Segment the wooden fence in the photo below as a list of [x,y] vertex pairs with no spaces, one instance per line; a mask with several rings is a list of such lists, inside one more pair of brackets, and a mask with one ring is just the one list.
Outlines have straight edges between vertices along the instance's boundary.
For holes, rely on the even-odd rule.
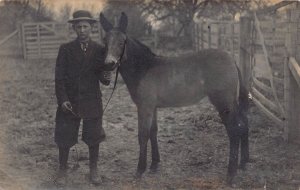
[[[300,48],[299,33],[299,17],[300,19],[299,9],[290,10],[290,17],[286,20],[278,20],[275,15],[269,15],[269,17],[260,17],[264,11],[252,12],[242,16],[239,23],[231,22],[202,21],[195,24],[194,46],[196,51],[208,48],[219,48],[227,51],[236,59],[240,66],[244,81],[251,95],[254,104],[267,116],[278,125],[284,126],[285,134],[285,139],[293,142],[297,141],[300,142],[300,107],[300,92],[300,67],[296,60],[300,60]],[[282,2],[279,6],[274,6],[277,8],[291,3]],[[287,56],[286,50],[288,50],[291,57]],[[269,9],[272,13],[276,9]],[[289,37],[289,43],[286,42]]]
[[[64,24],[53,22],[43,22],[41,23],[26,23],[22,24],[22,34],[23,54],[25,59],[53,58],[57,57],[58,50],[60,45],[70,40],[75,38],[75,34],[71,28],[71,24]],[[102,40],[102,30],[98,24],[95,24],[92,30],[91,36],[93,40],[98,41]]]
[[256,13],[246,16],[241,19],[240,50],[240,63],[243,73],[244,79],[249,82],[248,86],[253,98],[254,104],[273,121],[277,124],[284,127],[284,138],[290,142],[296,142],[300,143],[300,98],[300,67],[297,61],[300,57],[298,53],[300,49],[299,39],[299,24],[300,13],[299,9],[291,10],[290,17],[286,20],[275,20],[274,17],[264,21],[260,20]]
[[194,24],[194,47],[196,51],[198,51],[202,49],[213,48],[220,48],[229,52],[232,56],[237,58],[239,53],[239,31],[240,27],[238,22],[228,21],[201,21]]
[[279,21],[275,19],[260,21],[255,14],[242,17],[241,18],[240,22],[216,21],[203,21],[195,24],[195,50],[197,51],[208,48],[219,48],[227,51],[232,55],[240,66],[245,83],[252,95],[253,101],[266,115],[279,125],[283,125],[283,121],[285,120],[285,113],[282,105],[284,101],[282,90],[278,90],[276,88],[283,89],[283,69],[285,53],[284,49],[286,28],[286,21]]
[[[252,36],[251,41],[252,49],[250,52],[251,68],[251,90],[253,97],[253,102],[269,117],[276,123],[282,126],[285,119],[285,112],[283,106],[284,99],[283,96],[283,70],[285,51],[284,52],[285,34],[286,31],[278,31],[274,22],[264,22],[260,21],[255,12],[253,15]],[[282,24],[287,22],[279,21],[278,24]],[[280,47],[279,49],[276,47]]]

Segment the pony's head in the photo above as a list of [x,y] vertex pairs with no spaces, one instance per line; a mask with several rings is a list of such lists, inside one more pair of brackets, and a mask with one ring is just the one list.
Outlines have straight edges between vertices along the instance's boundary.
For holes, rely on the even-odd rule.
[[117,26],[114,27],[106,18],[101,12],[100,15],[100,22],[103,28],[106,33],[104,40],[105,45],[107,49],[107,54],[105,59],[104,66],[106,70],[113,70],[122,63],[121,62],[121,61],[124,57],[127,37],[126,32],[127,27],[128,19],[125,13],[122,12],[122,13]]

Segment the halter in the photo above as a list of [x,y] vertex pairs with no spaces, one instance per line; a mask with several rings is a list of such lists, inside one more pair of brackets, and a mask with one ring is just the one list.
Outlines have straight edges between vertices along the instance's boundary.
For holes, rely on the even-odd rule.
[[116,88],[118,78],[119,70],[121,63],[121,61],[124,55],[127,42],[127,38],[126,36],[124,43],[124,45],[122,53],[119,59],[116,64],[117,64],[116,76],[115,77],[114,86],[111,94],[107,102],[103,111],[103,115],[109,103]]

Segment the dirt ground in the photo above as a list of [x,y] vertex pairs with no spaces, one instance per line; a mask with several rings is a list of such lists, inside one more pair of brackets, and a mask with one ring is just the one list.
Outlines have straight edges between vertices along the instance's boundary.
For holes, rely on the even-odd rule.
[[[249,113],[250,127],[250,152],[253,162],[249,164],[246,171],[239,171],[234,187],[228,187],[225,182],[228,158],[228,140],[224,126],[220,122],[218,115],[207,99],[202,100],[199,104],[189,107],[161,109],[158,114],[159,131],[158,135],[161,158],[161,168],[157,174],[151,174],[147,171],[140,181],[136,181],[133,176],[136,169],[138,157],[137,124],[136,108],[129,96],[126,86],[120,82],[104,116],[104,127],[108,138],[100,145],[99,171],[103,179],[103,184],[97,187],[90,184],[85,178],[88,171],[88,149],[80,139],[79,144],[72,148],[69,161],[70,168],[68,185],[63,189],[73,190],[118,189],[128,190],[135,189],[205,189],[267,189],[298,190],[300,186],[300,149],[299,145],[286,144],[283,139],[283,128],[275,125],[260,113],[256,107],[252,106]],[[1,56],[0,61],[0,127],[0,190],[44,190],[57,189],[51,182],[58,165],[57,157],[58,153],[53,137],[55,121],[56,99],[54,93],[54,60],[47,60],[25,61],[20,58],[16,58]],[[104,93],[103,101],[105,104],[112,90],[112,86],[108,87],[101,87]]]

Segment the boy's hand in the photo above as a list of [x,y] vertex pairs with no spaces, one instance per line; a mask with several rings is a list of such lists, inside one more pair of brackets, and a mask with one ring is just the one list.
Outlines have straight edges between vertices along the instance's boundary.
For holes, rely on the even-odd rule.
[[103,74],[105,80],[110,81],[111,79],[111,72],[109,71],[104,71]]
[[62,107],[63,112],[65,112],[65,113],[69,111],[73,112],[72,111],[72,106],[70,102],[68,101],[67,101],[63,103],[61,107]]

